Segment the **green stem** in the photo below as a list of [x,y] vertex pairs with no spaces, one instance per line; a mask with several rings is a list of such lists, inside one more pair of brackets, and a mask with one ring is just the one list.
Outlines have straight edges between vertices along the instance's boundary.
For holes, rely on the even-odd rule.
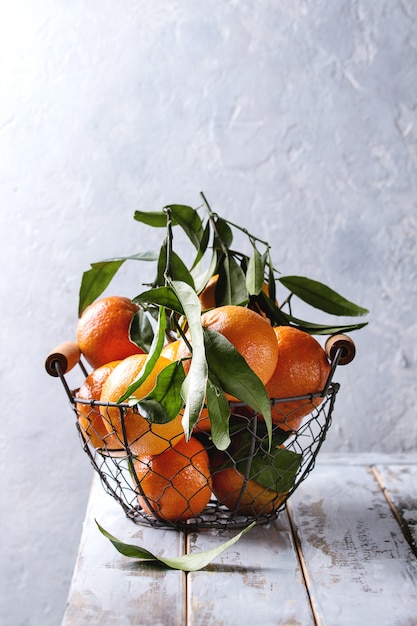
[[[245,228],[240,226],[229,220],[222,218],[228,225],[235,228],[243,233],[252,241],[256,241],[262,244],[267,247],[268,251],[269,251],[271,247],[269,243],[252,234]],[[215,228],[214,219],[217,215],[213,212],[203,192],[200,192],[207,209],[213,225],[214,230]]]
[[209,220],[215,233],[216,237],[220,244],[221,249],[224,255],[227,256],[228,252],[227,248],[219,235],[216,225],[215,219],[217,216],[212,210],[203,192],[200,192],[208,212],[209,216]]
[[167,217],[167,228],[166,243],[167,247],[166,252],[166,265],[165,269],[164,274],[165,285],[167,286],[172,278],[171,260],[172,244],[173,239],[172,226],[172,213],[170,207],[165,207],[164,211]]

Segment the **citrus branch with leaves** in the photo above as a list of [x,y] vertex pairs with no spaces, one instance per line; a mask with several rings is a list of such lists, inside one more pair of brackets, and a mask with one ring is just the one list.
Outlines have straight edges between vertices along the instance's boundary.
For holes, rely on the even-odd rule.
[[[109,259],[94,264],[83,274],[79,297],[79,315],[107,288],[118,271],[126,261],[156,262],[155,278],[149,288],[134,297],[133,301],[141,307],[134,317],[130,331],[131,339],[148,353],[147,361],[142,371],[119,401],[134,403],[134,391],[143,383],[160,354],[165,340],[184,339],[192,352],[192,365],[186,377],[181,365],[160,376],[154,390],[142,401],[147,403],[147,415],[151,422],[174,419],[178,413],[178,401],[174,402],[175,395],[182,398],[185,406],[183,421],[185,436],[189,438],[201,412],[204,402],[213,403],[208,407],[213,426],[214,444],[222,450],[229,444],[227,403],[215,401],[223,392],[239,388],[240,400],[264,415],[266,426],[271,429],[270,403],[263,384],[226,338],[216,338],[202,329],[200,295],[212,276],[218,276],[215,291],[216,306],[235,305],[253,308],[275,325],[289,325],[313,335],[329,335],[354,331],[363,328],[368,322],[345,324],[314,323],[292,315],[298,300],[324,313],[335,316],[360,317],[368,314],[368,310],[350,301],[323,283],[303,276],[281,275],[273,264],[270,245],[244,228],[220,216],[212,210],[205,196],[202,192],[202,204],[196,209],[186,205],[171,204],[158,211],[135,211],[133,219],[143,225],[166,230],[159,252],[141,252],[134,255]],[[189,268],[175,251],[175,230],[181,228],[194,251],[194,258]],[[252,251],[250,255],[232,248],[235,230],[247,237]],[[156,405],[163,405],[163,411],[151,409]],[[276,287],[283,288],[282,298]]]

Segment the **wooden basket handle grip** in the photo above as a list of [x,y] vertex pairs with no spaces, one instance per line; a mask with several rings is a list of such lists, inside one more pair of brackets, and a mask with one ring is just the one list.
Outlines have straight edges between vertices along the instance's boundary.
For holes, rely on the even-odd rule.
[[342,353],[339,361],[339,365],[345,365],[349,363],[354,359],[356,352],[356,348],[354,343],[351,338],[346,335],[342,334],[336,334],[328,338],[325,345],[325,350],[328,357],[332,362],[338,350],[342,348]]
[[45,361],[45,368],[48,374],[54,377],[58,377],[59,374],[55,364],[58,364],[63,374],[67,373],[79,362],[81,354],[77,343],[69,341],[60,344],[48,355]]

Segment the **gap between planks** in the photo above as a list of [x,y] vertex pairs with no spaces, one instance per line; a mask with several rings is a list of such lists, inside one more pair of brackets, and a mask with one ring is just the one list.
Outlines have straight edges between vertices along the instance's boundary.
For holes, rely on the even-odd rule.
[[290,502],[289,499],[286,503],[285,509],[288,519],[295,550],[299,564],[301,573],[307,593],[313,619],[316,626],[322,626],[321,620],[315,609],[311,592],[311,581],[305,559],[303,553],[301,542],[299,537],[294,519]]
[[[312,591],[311,579],[303,552],[302,544],[298,534],[290,500],[288,499],[285,510],[288,518],[295,549],[301,572],[308,596],[314,622],[316,626],[322,626],[322,622],[315,608]],[[359,463],[371,472],[403,534],[413,553],[417,558],[417,547],[409,528],[392,499],[381,475],[376,466],[372,463]]]
[[370,469],[388,504],[395,518],[401,529],[403,534],[411,549],[414,555],[417,557],[417,547],[412,535],[406,522],[402,517],[399,511],[391,497],[380,473],[374,465],[370,465]]

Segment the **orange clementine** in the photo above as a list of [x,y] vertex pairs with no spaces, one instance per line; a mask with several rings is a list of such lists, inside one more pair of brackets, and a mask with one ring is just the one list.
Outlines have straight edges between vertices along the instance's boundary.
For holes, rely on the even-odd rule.
[[271,489],[263,486],[253,479],[245,480],[245,475],[235,467],[231,465],[229,456],[225,453],[217,451],[212,456],[211,460],[212,476],[212,486],[213,492],[219,502],[232,512],[241,514],[258,516],[276,511],[285,499],[287,494],[286,492],[278,493]]
[[[274,331],[269,321],[251,309],[242,306],[226,305],[206,311],[201,317],[201,322],[204,327],[220,333],[229,340],[265,385],[273,373],[277,362],[278,347]],[[191,355],[185,342],[181,341],[177,354],[179,359]],[[183,362],[186,373],[190,365],[188,361]],[[227,399],[234,401],[239,400],[227,393]]]
[[199,296],[201,307],[203,311],[216,307],[215,292],[219,276],[218,274],[214,274],[208,281],[205,287]]
[[184,521],[192,517],[198,516],[205,508],[211,498],[211,478],[208,454],[203,445],[197,438],[191,437],[188,442],[183,437],[175,446],[155,456],[143,457],[135,461],[134,466],[139,485],[138,490],[138,500],[144,511],[162,519],[174,522]]
[[84,310],[78,321],[76,333],[79,347],[89,364],[95,369],[111,361],[124,359],[132,354],[137,354],[145,352],[131,341],[129,335],[129,329],[134,313],[140,308],[126,297],[118,296],[109,296],[95,301]]
[[[157,454],[172,446],[184,436],[180,414],[173,420],[164,424],[153,424],[136,410],[133,408],[125,409],[115,406],[101,406],[100,410],[106,427],[110,432],[115,432],[122,442],[124,441],[123,432],[123,424],[125,429],[126,440],[133,454],[138,455]],[[128,387],[137,378],[143,367],[148,355],[142,354],[136,354],[128,357],[116,366],[103,385],[100,401],[104,403],[117,403]],[[160,355],[151,373],[141,386],[134,392],[134,397],[140,399],[145,397],[155,387],[157,375],[171,362]]]
[[[327,359],[325,351],[317,340],[309,334],[296,328],[288,326],[274,327],[278,348],[278,356],[276,368],[266,386],[268,394],[271,398],[288,398],[318,393],[323,390],[330,371],[330,365]],[[322,402],[323,397],[317,397],[312,399],[296,400],[275,403],[272,407],[272,421],[285,430],[298,430],[303,418]]]
[[203,326],[211,330],[219,332],[229,340],[265,385],[273,373],[277,362],[278,348],[274,332],[270,322],[252,310],[241,306],[228,305],[209,310],[202,315],[201,322]]
[[181,340],[178,339],[169,343],[168,343],[162,348],[161,355],[173,362],[177,360],[178,356],[178,350],[181,344]]
[[[105,448],[109,450],[115,450],[123,448],[121,443],[115,435],[107,429],[103,421],[103,417],[100,412],[98,407],[82,403],[76,403],[76,407],[78,415],[78,421],[83,435],[86,441],[90,443],[96,448]],[[109,375],[121,361],[113,361],[94,370],[87,377],[81,385],[76,395],[77,399],[92,401],[99,401],[101,396],[102,388]]]
[[[252,310],[242,306],[227,305],[206,311],[201,318],[202,325],[210,330],[217,331],[228,339],[245,359],[248,364],[265,385],[273,373],[276,365],[278,353],[278,346],[274,331],[269,321]],[[180,358],[189,355],[188,347],[182,342],[177,354]],[[187,370],[187,362],[183,362],[186,370]]]

